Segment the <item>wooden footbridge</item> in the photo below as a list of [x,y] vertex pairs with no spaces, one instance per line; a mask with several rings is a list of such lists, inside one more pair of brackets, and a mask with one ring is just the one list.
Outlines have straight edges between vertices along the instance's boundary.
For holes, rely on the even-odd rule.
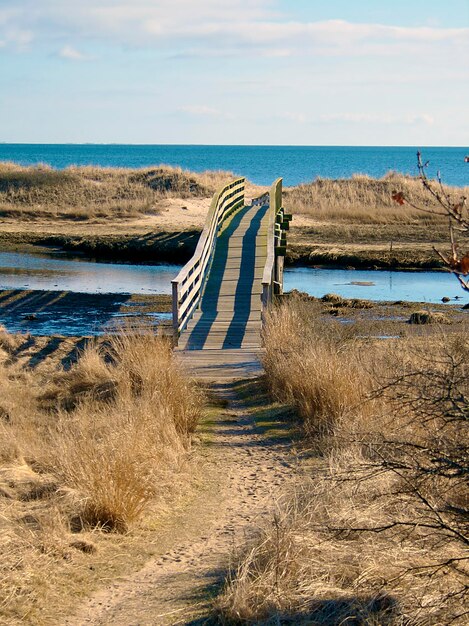
[[213,380],[244,377],[258,374],[260,370],[261,334],[262,322],[274,295],[283,292],[283,264],[286,247],[286,234],[291,216],[285,215],[282,206],[282,179],[277,179],[269,192],[245,204],[245,179],[241,178],[229,184],[215,194],[194,255],[172,283],[173,305],[173,331],[179,357],[196,377]]

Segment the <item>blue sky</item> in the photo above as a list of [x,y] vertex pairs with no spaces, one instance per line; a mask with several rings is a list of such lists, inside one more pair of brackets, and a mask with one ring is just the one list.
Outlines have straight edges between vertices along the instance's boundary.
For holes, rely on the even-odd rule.
[[468,145],[469,55],[469,0],[385,0],[4,0],[0,0],[0,141],[11,142],[273,144],[312,145]]

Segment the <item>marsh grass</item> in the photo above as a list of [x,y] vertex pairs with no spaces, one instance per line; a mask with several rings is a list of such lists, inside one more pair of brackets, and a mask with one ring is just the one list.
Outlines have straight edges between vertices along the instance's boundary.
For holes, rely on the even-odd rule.
[[[445,216],[433,216],[413,208],[408,204],[400,206],[393,201],[392,196],[396,191],[402,191],[411,203],[426,209],[441,209],[424,189],[421,182],[418,178],[400,175],[394,172],[390,172],[380,179],[358,174],[349,179],[333,179],[317,178],[315,181],[286,190],[284,202],[286,207],[295,213],[306,215],[320,221],[337,223],[338,229],[342,223],[358,224],[418,224],[427,225],[447,223]],[[445,190],[457,200],[462,195],[468,195],[469,188],[454,188],[446,187]]]
[[295,407],[304,433],[304,465],[294,489],[279,499],[272,521],[260,527],[258,537],[247,545],[232,570],[224,590],[216,602],[216,610],[226,623],[343,625],[348,622],[361,625],[428,626],[435,624],[465,624],[467,620],[468,568],[467,411],[469,395],[468,344],[466,332],[447,334],[443,328],[434,334],[390,341],[373,341],[333,320],[318,322],[316,307],[296,298],[272,311],[265,330],[265,372],[274,396]]
[[87,167],[72,166],[63,170],[56,170],[44,165],[22,167],[13,163],[1,162],[0,167],[0,216],[22,219],[56,219],[81,220],[137,217],[144,214],[157,213],[162,200],[169,197],[185,198],[194,197],[209,197],[233,175],[226,172],[189,173],[181,169],[162,166],[138,169]]
[[[314,305],[298,299],[293,306],[283,306],[273,309],[270,313],[264,335],[265,352],[263,362],[271,392],[278,399],[294,406],[308,435],[322,442],[345,420],[352,420],[363,413],[363,402],[367,395],[370,383],[369,377],[364,376],[360,361],[361,346],[357,340],[353,329],[345,325],[325,324],[311,316]],[[318,302],[315,309],[321,309]]]
[[[128,329],[124,334],[110,338],[101,344],[88,344],[78,361],[70,370],[44,374],[17,368],[10,360],[10,352],[0,348],[0,616],[10,616],[13,624],[21,616],[36,615],[51,590],[45,571],[52,581],[64,561],[82,561],[95,551],[88,537],[104,531],[120,534],[133,532],[149,512],[156,517],[172,494],[186,465],[194,431],[204,407],[204,395],[175,362],[170,344],[163,338]],[[3,345],[8,348],[10,343],[3,337]]]

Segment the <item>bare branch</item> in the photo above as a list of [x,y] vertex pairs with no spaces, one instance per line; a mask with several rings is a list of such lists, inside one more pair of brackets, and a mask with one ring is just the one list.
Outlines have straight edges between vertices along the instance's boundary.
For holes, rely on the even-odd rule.
[[413,202],[401,191],[393,192],[392,197],[394,201],[401,205],[406,203],[417,210],[432,215],[445,215],[449,218],[450,233],[451,256],[448,257],[440,251],[433,248],[447,269],[456,276],[463,290],[469,291],[469,281],[462,277],[469,275],[469,251],[461,257],[458,252],[458,246],[453,233],[469,233],[469,216],[467,212],[467,196],[461,196],[458,200],[454,200],[443,184],[440,172],[438,172],[436,183],[429,180],[426,171],[429,161],[423,162],[421,152],[417,151],[417,165],[420,179],[424,188],[443,210],[441,211],[431,208],[423,207]]

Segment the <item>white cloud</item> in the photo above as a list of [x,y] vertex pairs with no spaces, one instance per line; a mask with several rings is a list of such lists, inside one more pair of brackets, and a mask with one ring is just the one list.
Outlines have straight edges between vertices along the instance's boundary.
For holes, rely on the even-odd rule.
[[92,58],[82,53],[70,45],[66,45],[59,50],[58,55],[61,58],[74,61],[85,61],[90,60]]
[[344,112],[344,113],[320,115],[321,122],[330,122],[334,123],[339,122],[358,124],[387,125],[410,125],[421,124],[429,126],[434,125],[434,117],[427,113],[402,115],[398,116],[385,113],[372,114],[366,113],[358,113]]
[[21,14],[20,10],[14,8],[14,6],[12,2],[10,2],[11,6],[10,8],[4,7],[6,8],[0,8],[0,25],[5,24],[9,21],[16,16]]
[[283,23],[263,20],[199,25],[195,23],[187,26],[176,23],[168,35],[180,39],[191,38],[204,42],[222,42],[223,46],[237,42],[240,52],[247,47],[259,50],[266,49],[277,49],[280,56],[296,54],[302,56],[310,55],[331,56],[363,56],[371,54],[380,56],[417,54],[426,51],[431,47],[433,51],[444,48],[469,49],[469,28],[437,28],[423,27],[415,28],[388,26],[377,24],[358,24],[337,20],[318,22],[291,22]]
[[33,42],[34,36],[32,31],[7,26],[7,27],[1,30],[0,29],[1,41],[0,47],[9,47],[14,49],[14,50],[22,52],[29,49],[31,43]]
[[214,108],[204,105],[184,105],[179,107],[178,106],[178,111],[189,114],[194,116],[211,117],[219,117],[223,114],[218,110]]
[[176,109],[179,113],[189,117],[203,119],[214,122],[217,120],[225,122],[233,122],[237,117],[230,112],[223,110],[204,104],[190,104],[186,105],[177,106]]
[[278,117],[285,120],[294,122],[299,124],[303,124],[307,122],[307,117],[304,113],[291,112],[285,111],[287,112],[280,113]]
[[422,52],[431,47],[437,52],[439,47],[456,47],[469,52],[469,28],[440,28],[432,26],[410,27],[392,26],[369,23],[352,23],[342,20],[331,20],[318,22],[304,21],[282,21],[273,10],[274,0],[137,0],[85,0],[77,1],[65,0],[3,0],[4,8],[0,9],[0,39],[8,41],[4,30],[9,28],[32,33],[40,40],[79,42],[82,38],[169,49],[183,53],[197,51],[199,55],[227,51],[245,56],[248,51],[265,56],[316,55],[342,56],[359,55],[402,55]]
[[405,126],[420,125],[430,126],[434,125],[435,121],[433,116],[427,113],[415,114],[405,114],[397,115],[389,113],[366,113],[344,112],[318,115],[308,115],[301,112],[284,111],[275,116],[279,119],[298,124],[306,125],[310,124],[314,125],[321,124],[338,124],[380,126],[405,125]]
[[429,114],[425,113],[415,116],[414,115],[413,121],[410,123],[422,123],[426,125],[432,126],[435,124],[435,120],[433,116]]

